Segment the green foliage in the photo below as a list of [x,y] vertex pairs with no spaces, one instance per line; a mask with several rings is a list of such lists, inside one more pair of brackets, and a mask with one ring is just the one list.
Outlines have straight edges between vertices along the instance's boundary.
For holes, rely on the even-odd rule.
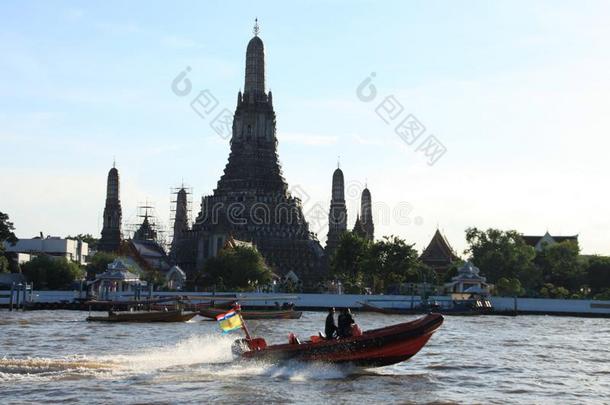
[[99,242],[99,238],[95,238],[93,235],[89,234],[79,234],[75,236],[67,236],[66,240],[67,239],[80,240],[88,244],[88,248],[94,250],[96,250]]
[[365,286],[370,286],[375,293],[384,293],[390,285],[399,284],[406,281],[418,281],[421,275],[427,275],[427,282],[436,281],[436,272],[418,262],[418,255],[416,250],[404,240],[395,236],[384,237],[381,241],[370,242],[352,232],[346,232],[342,236],[334,255],[331,260],[331,275],[342,281],[346,293],[363,293]]
[[593,298],[596,300],[610,300],[610,288],[608,288],[596,294],[595,294]]
[[234,248],[224,249],[219,252],[218,256],[210,258],[205,262],[203,270],[203,277],[199,279],[199,282],[203,282],[209,285],[215,285],[218,290],[228,289],[245,290],[250,290],[260,286],[266,285],[272,281],[272,273],[266,264],[261,254],[254,248],[242,246],[238,246]]
[[566,299],[570,296],[570,292],[565,288],[560,286],[556,286],[551,283],[545,283],[540,291],[540,295],[544,298],[549,298]]
[[331,259],[330,270],[332,276],[342,281],[344,285],[350,284],[352,292],[357,290],[356,286],[363,287],[363,278],[365,262],[368,258],[369,246],[369,242],[352,232],[344,232],[334,253]]
[[3,255],[0,254],[0,273],[6,273],[10,272],[10,267],[8,259]]
[[589,260],[586,266],[586,274],[591,290],[594,294],[602,293],[610,289],[610,257],[604,256],[592,256]]
[[544,281],[559,286],[561,286],[571,291],[577,291],[585,281],[585,274],[583,266],[579,258],[579,248],[577,243],[570,240],[544,247],[542,251],[537,254],[535,262],[537,266],[541,269]]
[[16,243],[18,240],[14,233],[14,225],[11,221],[10,223],[8,214],[0,212],[0,252],[4,252],[4,242],[8,242],[12,244]]
[[399,284],[407,280],[408,276],[413,276],[417,277],[418,272],[416,267],[418,255],[417,251],[413,249],[413,245],[408,245],[405,240],[395,236],[389,236],[371,244],[367,252],[364,262],[365,278],[369,285],[373,285],[375,292],[380,293],[385,291],[390,284]]
[[534,265],[535,249],[525,243],[521,235],[514,231],[503,231],[496,229],[490,229],[483,231],[476,228],[467,228],[466,233],[466,238],[469,248],[465,251],[471,255],[471,261],[478,267],[491,283],[495,283],[501,278],[518,279],[526,289],[532,289],[539,285],[541,278],[540,272]]
[[90,279],[94,279],[96,275],[104,272],[107,268],[108,264],[112,263],[117,257],[117,255],[113,253],[99,251],[89,259],[89,262],[86,267],[87,277]]
[[[143,272],[141,279],[145,281],[150,285],[152,285],[156,288],[160,288],[165,285],[167,281],[163,274],[159,271],[154,269],[150,269]],[[139,273],[134,269],[130,269],[133,273]]]
[[522,296],[525,292],[519,280],[515,278],[507,279],[509,278],[501,277],[496,283],[496,290],[498,295],[505,296],[512,296],[510,297],[518,296]]
[[45,255],[36,257],[22,266],[23,273],[29,281],[33,283],[35,289],[46,290],[59,290],[69,288],[72,283],[77,279],[81,278],[84,274],[81,268],[75,263],[69,261],[65,258],[57,258]]

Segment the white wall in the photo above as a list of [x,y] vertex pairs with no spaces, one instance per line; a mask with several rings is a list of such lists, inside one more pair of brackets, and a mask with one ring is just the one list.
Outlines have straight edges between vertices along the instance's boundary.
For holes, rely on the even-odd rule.
[[[291,301],[301,308],[342,307],[356,308],[361,306],[357,303],[366,301],[377,306],[387,308],[410,308],[412,296],[384,295],[297,294],[247,293],[246,296],[259,298],[269,297],[268,301],[242,301],[243,304],[268,305],[273,305],[276,301],[281,303]],[[553,313],[557,312],[610,314],[610,301],[578,300],[517,298],[517,307],[518,311],[529,311]],[[78,296],[78,291],[34,291],[34,302],[52,302],[71,301]],[[512,311],[514,307],[514,299],[510,297],[492,297],[491,301],[495,309],[501,311]],[[210,293],[181,292],[153,292],[154,296],[189,295],[189,296],[208,295]],[[132,295],[128,293],[118,293],[117,296],[125,300],[131,299]],[[418,296],[413,297],[414,306],[421,302]],[[438,296],[430,299],[445,300],[450,298]],[[0,299],[0,303],[8,304],[8,299]],[[142,290],[142,298],[147,297],[148,293]],[[221,294],[232,294],[230,293],[217,293]]]

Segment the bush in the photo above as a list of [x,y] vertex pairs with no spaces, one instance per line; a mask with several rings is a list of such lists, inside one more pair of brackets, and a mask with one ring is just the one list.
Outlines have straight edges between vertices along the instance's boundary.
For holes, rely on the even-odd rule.
[[45,255],[36,257],[22,266],[22,270],[27,280],[33,283],[35,289],[44,290],[60,290],[69,288],[74,281],[83,277],[84,271],[75,263],[68,261],[65,257],[58,258]]

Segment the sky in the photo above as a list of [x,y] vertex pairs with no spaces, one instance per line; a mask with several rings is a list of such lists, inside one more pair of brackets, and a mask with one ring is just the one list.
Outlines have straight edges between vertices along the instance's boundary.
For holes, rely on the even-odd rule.
[[[238,91],[243,87],[245,50],[256,17],[265,46],[267,85],[273,92],[280,160],[290,189],[303,199],[305,214],[322,243],[326,237],[325,213],[329,208],[332,174],[339,160],[346,179],[348,226],[352,226],[359,207],[359,193],[366,184],[372,193],[376,237],[398,235],[422,250],[438,227],[460,255],[466,248],[466,227],[513,229],[525,234],[578,235],[583,254],[610,254],[609,187],[610,111],[610,3],[603,1],[332,1],[202,2],[119,1],[91,2],[1,1],[0,6],[0,211],[10,214],[18,236],[100,234],[107,173],[115,161],[120,173],[124,227],[137,223],[137,206],[147,201],[155,206],[160,224],[169,225],[171,189],[185,183],[193,190],[193,216],[198,211],[201,197],[213,191],[227,161],[230,144],[210,127],[211,118],[195,114],[190,102],[205,89],[217,99],[219,107],[234,111]],[[181,97],[172,91],[172,81],[188,67],[192,92]],[[409,138],[395,133],[398,124],[416,120],[424,130]]]

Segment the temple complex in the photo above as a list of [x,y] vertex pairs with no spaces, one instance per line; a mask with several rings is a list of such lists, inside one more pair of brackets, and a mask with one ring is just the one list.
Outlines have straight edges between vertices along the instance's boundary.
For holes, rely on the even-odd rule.
[[347,211],[344,192],[344,176],[342,171],[339,167],[333,172],[332,183],[332,195],[330,204],[329,219],[329,230],[327,235],[326,250],[327,255],[330,257],[336,248],[340,240],[341,236],[347,229]]
[[105,206],[103,216],[103,228],[101,232],[101,238],[98,245],[99,251],[114,252],[118,252],[122,239],[122,227],[121,229],[122,214],[119,191],[120,187],[119,174],[114,164],[108,173],[107,184],[107,189]]
[[254,36],[247,44],[244,89],[237,94],[237,104],[233,119],[228,162],[213,194],[202,198],[200,211],[190,231],[178,224],[183,240],[181,244],[183,252],[176,255],[178,264],[187,271],[199,270],[206,259],[216,254],[229,237],[253,243],[277,275],[282,276],[292,271],[307,285],[313,285],[324,276],[327,266],[326,257],[322,248],[305,219],[300,200],[289,193],[287,184],[283,176],[277,153],[276,120],[271,91],[267,91],[265,85],[265,54],[263,41],[258,35],[258,28],[256,24]]

